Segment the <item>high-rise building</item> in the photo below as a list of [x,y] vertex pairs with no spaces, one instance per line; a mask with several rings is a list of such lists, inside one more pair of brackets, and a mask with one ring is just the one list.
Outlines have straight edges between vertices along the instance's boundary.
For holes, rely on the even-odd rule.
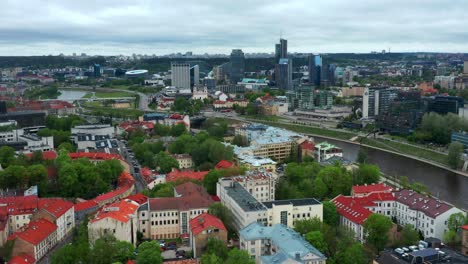
[[285,90],[292,90],[293,86],[292,79],[292,61],[287,58],[283,58],[279,60],[279,62],[275,67],[275,74],[276,84],[278,88]]
[[362,111],[362,118],[372,118],[381,114],[386,113],[389,109],[391,104],[398,94],[398,90],[396,88],[378,87],[365,88],[363,96]]
[[321,81],[321,57],[320,55],[316,55],[310,54],[308,60],[309,79],[309,83],[313,85],[319,86]]
[[287,47],[287,41],[288,40],[280,38],[280,59],[283,58],[288,58]]
[[198,86],[199,84],[199,65],[195,65],[191,67],[190,68],[190,88],[192,91],[193,93],[193,87]]
[[190,68],[191,68],[189,63],[184,63],[175,62],[171,63],[171,72],[172,86],[173,86],[180,89],[191,89],[191,78],[190,74],[191,72]]
[[321,73],[320,84],[323,86],[327,86],[334,85],[334,79],[335,65],[329,63],[329,58],[328,58],[325,56],[321,56]]
[[275,44],[275,63],[278,63],[281,56],[280,53],[281,55],[281,44]]
[[315,108],[314,99],[314,86],[298,86],[296,89],[296,97],[298,101],[298,108],[301,110],[305,110],[305,111],[309,110],[313,110]]
[[101,75],[101,66],[98,64],[94,64],[93,67],[94,77],[100,77]]
[[230,57],[231,68],[230,75],[230,81],[233,85],[234,84],[238,82],[241,81],[244,76],[245,66],[245,59],[244,54],[241,49],[233,49],[231,54]]

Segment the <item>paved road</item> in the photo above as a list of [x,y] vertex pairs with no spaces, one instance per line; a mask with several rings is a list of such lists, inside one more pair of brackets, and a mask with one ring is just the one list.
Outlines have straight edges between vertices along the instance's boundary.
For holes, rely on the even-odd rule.
[[119,148],[120,146],[122,156],[123,156],[129,165],[130,169],[130,173],[133,177],[135,181],[135,193],[139,193],[146,189],[147,189],[147,185],[145,181],[140,173],[141,169],[140,165],[134,156],[134,154],[129,152],[124,141],[118,140]]

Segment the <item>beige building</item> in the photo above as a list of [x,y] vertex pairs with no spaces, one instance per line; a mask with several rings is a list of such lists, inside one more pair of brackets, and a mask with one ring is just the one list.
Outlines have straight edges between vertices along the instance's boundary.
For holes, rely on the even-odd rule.
[[150,198],[147,203],[141,205],[138,211],[138,216],[139,220],[138,227],[139,231],[143,233],[143,238],[155,239],[189,237],[189,221],[199,215],[207,212],[210,205],[214,202],[210,195],[201,186],[188,182],[175,187],[174,197],[160,198]]
[[175,154],[171,156],[177,160],[177,161],[179,165],[179,169],[183,169],[192,168],[194,164],[193,163],[191,155],[187,154]]
[[365,88],[366,87],[346,87],[341,89],[338,95],[338,97],[348,97],[363,96]]
[[89,243],[94,243],[99,237],[106,235],[113,235],[117,240],[126,241],[136,245],[137,239],[137,211],[139,204],[128,199],[126,199],[103,207],[89,223],[88,226]]
[[190,244],[192,248],[194,258],[200,258],[203,254],[209,239],[211,238],[216,239],[222,241],[226,246],[227,242],[227,230],[222,221],[214,216],[206,213],[204,213],[196,217],[190,221]]
[[221,180],[221,182],[226,183],[230,180],[239,183],[243,187],[256,199],[261,202],[274,201],[275,199],[275,191],[276,177],[271,173],[264,171],[260,171],[248,171],[245,176],[238,176],[226,178]]
[[61,241],[72,231],[75,226],[75,219],[74,204],[59,198],[43,198],[39,199],[38,206],[39,204],[38,210],[34,215],[32,219],[34,220],[39,219],[45,219],[55,224],[57,227],[56,234],[57,232],[57,241]]
[[236,159],[238,164],[246,167],[250,170],[258,170],[275,171],[276,169],[277,162],[276,162],[269,158],[252,156],[248,155],[238,155]]

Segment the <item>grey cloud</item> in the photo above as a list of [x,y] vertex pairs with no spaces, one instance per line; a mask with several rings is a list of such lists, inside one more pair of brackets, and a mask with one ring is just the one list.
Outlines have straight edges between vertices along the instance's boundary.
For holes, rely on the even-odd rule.
[[424,0],[354,0],[313,0],[267,0],[248,1],[208,0],[188,1],[182,0],[96,1],[92,0],[72,1],[51,0],[47,1],[24,0],[20,1],[5,1],[0,11],[0,55],[20,55],[83,52],[94,54],[142,53],[159,54],[191,50],[197,53],[228,53],[233,48],[241,48],[248,52],[271,52],[281,32],[289,41],[289,50],[293,52],[367,52],[391,47],[395,51],[432,51],[467,52],[468,35],[463,19],[468,8],[468,1]]

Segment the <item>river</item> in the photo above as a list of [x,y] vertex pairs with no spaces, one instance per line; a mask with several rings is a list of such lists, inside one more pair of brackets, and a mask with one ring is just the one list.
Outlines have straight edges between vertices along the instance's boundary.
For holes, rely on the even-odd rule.
[[[367,151],[369,162],[378,166],[384,174],[391,176],[407,176],[411,182],[419,182],[425,184],[433,196],[437,196],[442,200],[446,201],[460,208],[468,210],[468,177],[454,173],[432,165],[395,154],[371,148],[363,147]],[[327,141],[343,149],[344,158],[352,161],[356,160],[359,150],[361,146],[350,143],[335,140],[331,140],[318,137],[313,138],[318,142]]]

